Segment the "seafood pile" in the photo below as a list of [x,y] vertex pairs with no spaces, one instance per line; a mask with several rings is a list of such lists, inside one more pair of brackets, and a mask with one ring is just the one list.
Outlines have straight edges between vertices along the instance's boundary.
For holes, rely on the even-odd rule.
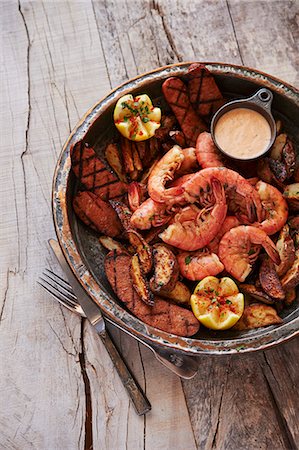
[[[72,170],[77,178],[79,187],[73,201],[73,209],[82,222],[99,234],[99,244],[108,250],[105,260],[105,270],[107,278],[118,298],[133,314],[146,323],[164,331],[182,336],[191,336],[197,333],[200,325],[197,312],[199,303],[190,309],[191,292],[199,281],[193,295],[201,295],[201,307],[216,314],[220,325],[217,329],[221,329],[221,319],[229,312],[236,317],[233,329],[242,330],[281,323],[280,312],[296,300],[296,287],[299,283],[299,168],[293,141],[284,131],[282,122],[277,120],[277,137],[271,150],[267,156],[247,166],[224,156],[217,149],[208,130],[212,116],[226,101],[212,75],[204,65],[195,63],[191,65],[185,78],[171,77],[165,80],[162,87],[165,104],[162,115],[145,94],[135,98],[126,95],[126,102],[118,101],[117,110],[121,117],[114,115],[115,124],[121,132],[106,146],[104,160],[87,142],[77,141],[71,149]],[[230,292],[243,306],[237,310],[230,298]],[[223,294],[219,294],[214,287],[220,284]]]

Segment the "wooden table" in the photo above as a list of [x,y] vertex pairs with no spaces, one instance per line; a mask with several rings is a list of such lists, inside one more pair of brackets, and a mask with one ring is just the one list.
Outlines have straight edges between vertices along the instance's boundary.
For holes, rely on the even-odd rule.
[[193,380],[183,382],[159,364],[148,350],[120,332],[114,331],[115,340],[152,404],[152,411],[144,417],[137,417],[101,342],[87,323],[58,305],[35,282],[45,266],[57,270],[57,264],[46,242],[54,233],[51,211],[51,183],[56,160],[69,133],[84,112],[111,89],[129,78],[159,66],[179,61],[221,61],[247,65],[272,74],[298,87],[298,23],[299,1],[203,0],[150,0],[47,1],[1,0],[1,51],[1,261],[0,343],[1,351],[0,378],[0,447],[4,449],[89,449],[92,440],[94,449],[176,449],[296,449],[299,441],[298,387],[299,383],[299,339],[268,351],[241,357],[199,358],[200,371]]

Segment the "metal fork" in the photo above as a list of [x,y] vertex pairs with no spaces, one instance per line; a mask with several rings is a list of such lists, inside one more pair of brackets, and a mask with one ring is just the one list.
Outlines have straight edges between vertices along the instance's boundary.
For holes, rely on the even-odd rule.
[[[101,332],[97,332],[107,351],[132,402],[138,415],[142,415],[151,410],[151,405],[137,382],[134,378],[126,364],[109,335],[108,331],[104,328]],[[83,317],[86,317],[74,294],[71,286],[63,279],[53,272],[47,269],[43,273],[43,274],[37,282],[49,293],[64,306],[70,310],[79,314]]]
[[[140,342],[153,352],[157,360],[177,375],[185,379],[190,379],[194,377],[198,370],[198,365],[194,358],[177,354],[178,353],[170,352],[167,350],[155,348],[131,333],[127,330],[122,328],[105,316],[105,320]],[[46,268],[43,273],[43,274],[37,282],[53,297],[62,305],[71,311],[76,313],[85,318],[85,313],[79,304],[71,286],[71,285],[58,275]]]

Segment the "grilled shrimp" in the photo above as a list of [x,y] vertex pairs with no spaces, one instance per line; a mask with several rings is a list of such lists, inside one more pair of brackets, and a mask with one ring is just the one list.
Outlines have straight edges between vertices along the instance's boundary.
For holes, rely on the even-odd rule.
[[220,182],[216,179],[212,179],[211,184],[213,201],[213,205],[200,210],[193,204],[185,208],[175,216],[174,221],[170,226],[160,234],[160,238],[166,243],[174,246],[180,249],[192,251],[200,249],[204,247],[213,240],[219,231],[226,216],[227,208],[224,190]]
[[263,247],[269,256],[274,261],[275,265],[280,263],[280,258],[274,243],[272,241],[263,230],[252,226],[243,226],[245,225],[233,228],[224,235],[221,240],[219,246],[219,257],[227,272],[228,272],[240,282],[244,281],[251,271],[253,265],[259,254],[261,247]]
[[[150,198],[148,198],[135,210],[131,218],[131,222],[133,226],[139,229],[146,230],[152,227],[158,227],[163,225],[167,223],[176,212],[178,212],[178,206],[164,203],[160,203],[156,202]],[[193,174],[188,174],[179,178],[172,183],[171,182],[171,187],[179,187],[189,179]]]
[[260,180],[256,185],[256,189],[259,195],[261,200],[265,218],[259,223],[255,223],[254,225],[263,230],[269,235],[275,234],[278,231],[284,226],[287,221],[288,215],[288,207],[286,201],[283,197],[281,193],[278,189],[271,185]]
[[224,187],[227,198],[229,211],[235,215],[241,222],[246,221],[250,223],[262,220],[262,205],[258,193],[253,186],[248,183],[246,179],[233,170],[222,167],[216,168],[207,168],[195,173],[182,184],[184,191],[183,195],[186,201],[190,203],[198,202],[202,203],[206,198],[210,196],[210,187],[211,179],[214,178],[218,179]]
[[165,203],[158,203],[149,198],[141,204],[133,213],[130,220],[132,225],[137,228],[143,230],[148,230],[153,226],[158,227],[166,223],[170,216]]
[[172,204],[177,203],[182,199],[183,188],[180,186],[166,188],[165,184],[169,181],[173,180],[175,172],[179,169],[184,159],[184,155],[181,148],[179,146],[175,145],[159,160],[153,169],[149,177],[148,184],[148,191],[150,196],[155,202]]
[[182,151],[184,158],[182,163],[180,167],[176,172],[175,176],[181,176],[185,174],[188,174],[195,171],[199,169],[198,164],[198,162],[196,156],[195,148],[193,147],[189,147],[187,148],[183,148]]
[[233,228],[239,226],[240,224],[239,220],[234,216],[227,216],[224,221],[222,225],[220,230],[213,240],[207,246],[212,253],[218,254],[219,246],[221,239],[224,235],[227,232]]
[[177,257],[178,262],[181,275],[186,278],[193,281],[197,280],[201,280],[207,276],[214,276],[218,274],[224,270],[224,266],[219,259],[217,255],[207,252],[205,248],[204,252],[203,249],[193,253],[185,252],[180,253]]
[[146,185],[142,184],[135,181],[131,182],[128,186],[128,200],[131,211],[135,211],[140,205],[143,202],[146,195]]
[[210,133],[206,132],[202,132],[198,137],[196,143],[196,150],[195,150],[198,163],[202,168],[219,167],[224,167],[221,155],[214,143]]

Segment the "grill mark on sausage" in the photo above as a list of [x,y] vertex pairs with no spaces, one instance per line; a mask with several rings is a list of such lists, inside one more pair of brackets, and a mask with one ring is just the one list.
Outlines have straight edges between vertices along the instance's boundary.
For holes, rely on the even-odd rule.
[[[114,251],[113,255],[111,251],[106,257],[105,262],[105,269],[107,277],[114,291],[130,311],[141,320],[148,324],[164,331],[183,336],[189,336],[198,332],[199,324],[197,320],[191,312],[179,306],[169,302],[155,295],[155,306],[146,305],[140,298],[133,287],[130,275],[130,256],[119,251]],[[189,323],[188,328],[184,323]]]
[[94,192],[95,194],[99,196],[104,200],[106,201],[114,199],[121,198],[125,195],[127,191],[126,190],[121,187],[123,186],[116,183],[112,183],[105,186],[97,187]]
[[183,82],[183,81],[178,78],[173,77],[168,79],[163,83],[162,88],[163,92],[166,99],[174,113],[181,127],[186,139],[188,145],[195,146],[197,137],[200,132],[206,131],[207,127],[200,117],[195,112],[188,96],[187,88]]
[[189,79],[188,88],[189,97],[192,105],[199,115],[207,118],[221,106],[222,106],[224,99],[215,81],[213,76],[203,64],[194,63],[189,68],[187,78]]
[[[196,76],[193,78],[200,78],[200,80],[198,88],[196,95],[196,98],[195,101],[197,105],[200,99],[200,94],[202,87],[203,77],[201,76]],[[190,99],[190,100],[194,107],[194,100],[193,102],[191,98]],[[189,92],[189,98],[190,96],[190,90]],[[190,87],[190,84],[189,85]]]
[[82,141],[78,141],[72,148],[71,151],[72,169],[81,184],[87,189],[99,196],[104,200],[108,200],[111,198],[117,198],[123,196],[127,191],[127,185],[119,180],[115,173],[106,168],[105,164],[97,156],[94,150]]

